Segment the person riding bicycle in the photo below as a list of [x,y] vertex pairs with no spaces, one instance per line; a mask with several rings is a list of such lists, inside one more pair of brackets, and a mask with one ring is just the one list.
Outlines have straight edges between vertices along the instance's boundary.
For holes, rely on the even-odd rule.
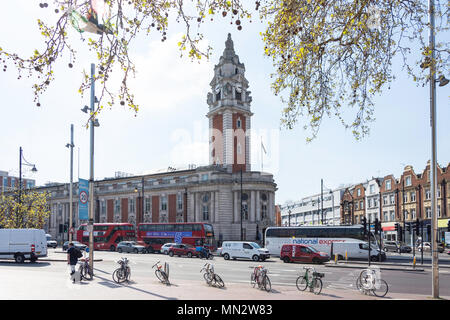
[[209,249],[205,244],[202,248],[201,246],[200,255],[200,257],[203,258],[208,259],[210,253]]

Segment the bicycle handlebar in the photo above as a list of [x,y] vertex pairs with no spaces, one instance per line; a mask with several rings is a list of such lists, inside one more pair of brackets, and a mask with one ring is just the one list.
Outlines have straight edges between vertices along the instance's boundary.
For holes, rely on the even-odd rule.
[[160,261],[156,262],[152,267],[153,268],[158,265],[159,262],[160,264]]

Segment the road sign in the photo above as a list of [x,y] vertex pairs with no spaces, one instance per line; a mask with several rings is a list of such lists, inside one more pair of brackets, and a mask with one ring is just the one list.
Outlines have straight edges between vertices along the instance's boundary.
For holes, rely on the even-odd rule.
[[75,228],[71,227],[69,232],[73,234],[74,233],[74,229]]
[[79,220],[87,220],[88,218],[88,204],[89,194],[88,196],[89,180],[79,179],[79,204],[78,208]]

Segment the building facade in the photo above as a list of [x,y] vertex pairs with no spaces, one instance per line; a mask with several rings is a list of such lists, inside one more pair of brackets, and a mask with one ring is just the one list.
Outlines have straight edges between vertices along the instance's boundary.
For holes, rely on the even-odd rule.
[[[8,175],[10,174],[6,171],[0,171],[0,193],[4,192],[8,192],[19,188],[19,181],[20,181],[19,177]],[[35,187],[35,180],[33,179],[23,178],[22,176],[22,188],[24,189],[31,188]]]
[[[216,240],[243,240],[260,241],[266,227],[275,225],[275,197],[276,185],[271,174],[251,171],[250,158],[250,136],[251,118],[253,114],[250,110],[251,99],[248,82],[245,77],[245,66],[240,61],[234,50],[233,42],[229,33],[224,52],[214,70],[214,76],[211,82],[211,91],[207,96],[209,126],[210,130],[210,165],[186,170],[178,170],[155,174],[136,176],[118,177],[95,181],[94,194],[95,203],[94,222],[129,222],[135,224],[143,222],[207,222],[213,225]],[[59,239],[67,238],[67,234],[59,234],[59,224],[69,222],[69,184],[60,184],[37,188],[51,192],[50,208],[52,213],[47,226],[49,233]],[[77,217],[77,194],[78,187],[75,182],[73,189],[75,227],[82,223]]]

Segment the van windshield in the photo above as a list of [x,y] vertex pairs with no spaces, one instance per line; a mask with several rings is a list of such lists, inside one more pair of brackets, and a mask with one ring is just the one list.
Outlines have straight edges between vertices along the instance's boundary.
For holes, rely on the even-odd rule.
[[307,247],[313,252],[318,252],[318,250],[317,250],[313,247]]
[[250,244],[255,248],[257,249],[261,248],[257,243],[251,242]]
[[50,241],[51,240],[51,236],[49,235],[47,235],[46,238],[47,241]]

